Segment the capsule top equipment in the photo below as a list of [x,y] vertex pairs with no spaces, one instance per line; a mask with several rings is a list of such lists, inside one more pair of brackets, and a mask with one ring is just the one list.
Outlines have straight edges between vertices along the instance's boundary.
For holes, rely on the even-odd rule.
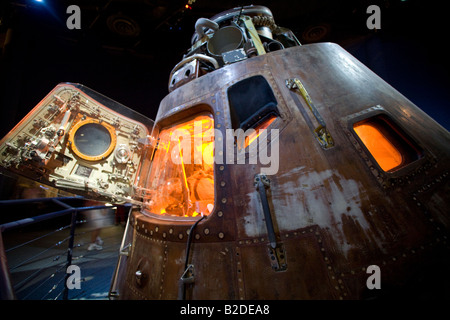
[[170,92],[190,81],[224,66],[270,52],[294,46],[300,46],[300,43],[291,30],[276,25],[272,13],[267,7],[251,5],[231,9],[218,14],[210,19],[204,18],[198,19],[195,25],[195,31],[191,40],[192,45],[179,63],[173,68],[170,74],[168,88]]

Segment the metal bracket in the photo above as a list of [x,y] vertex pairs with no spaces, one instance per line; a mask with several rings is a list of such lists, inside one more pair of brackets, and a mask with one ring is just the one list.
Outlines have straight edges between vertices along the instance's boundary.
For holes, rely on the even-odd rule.
[[181,283],[184,284],[189,284],[194,283],[194,265],[190,263],[182,275],[180,279]]
[[129,243],[129,244],[125,246],[119,250],[119,255],[124,256],[128,256],[131,248],[131,243]]
[[249,33],[257,51],[258,55],[262,55],[266,53],[264,47],[262,43],[255,27],[250,16],[242,16],[241,18],[244,22],[246,28]]
[[276,271],[283,271],[287,269],[287,265],[286,252],[283,244],[280,244],[275,247],[277,248],[268,247],[268,250],[271,263],[272,269]]

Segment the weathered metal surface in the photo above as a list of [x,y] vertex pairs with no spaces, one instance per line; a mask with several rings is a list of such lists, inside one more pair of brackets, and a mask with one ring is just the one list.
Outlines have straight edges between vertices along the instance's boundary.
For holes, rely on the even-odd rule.
[[[263,166],[259,164],[214,164],[215,192],[214,211],[194,228],[189,263],[195,266],[194,282],[186,286],[186,299],[354,299],[367,298],[372,295],[405,292],[423,277],[432,276],[433,271],[444,272],[443,266],[449,262],[448,234],[449,230],[448,197],[450,164],[449,133],[366,67],[336,44],[322,43],[281,50],[230,65],[203,76],[170,93],[161,103],[155,125],[160,128],[202,110],[210,110],[214,117],[214,126],[224,134],[232,126],[226,89],[241,80],[254,75],[262,75],[271,86],[278,103],[280,116],[270,125],[270,129],[279,129],[279,171],[270,176],[270,187],[266,190],[277,243],[283,246],[287,268],[281,271],[272,267],[268,236],[262,207],[253,179]],[[134,211],[131,217],[133,241],[127,264],[127,275],[120,290],[120,299],[177,299],[179,280],[184,271],[188,233],[195,219],[162,218],[149,212]],[[387,114],[424,150],[422,158],[393,173],[383,172],[358,139],[351,126],[358,120],[379,113]],[[308,106],[304,100],[285,85],[285,80],[298,77],[304,85],[334,140],[334,146],[326,149],[319,144],[308,126],[304,111]],[[378,265],[381,269],[383,290],[368,290],[366,269],[371,265]],[[137,282],[136,271],[146,276]]]

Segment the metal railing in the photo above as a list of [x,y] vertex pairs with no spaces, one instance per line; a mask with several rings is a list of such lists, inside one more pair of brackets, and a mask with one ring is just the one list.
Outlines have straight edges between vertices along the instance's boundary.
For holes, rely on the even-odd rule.
[[[0,229],[0,299],[17,299],[16,292],[29,283],[36,282],[28,293],[20,299],[31,297],[37,299],[32,294],[48,282],[53,281],[51,288],[39,299],[48,299],[51,293],[56,294],[55,299],[69,299],[69,293],[68,280],[71,275],[68,268],[72,265],[76,225],[83,224],[87,220],[76,220],[80,213],[88,213],[102,209],[117,209],[117,206],[103,205],[86,205],[86,200],[82,197],[57,197],[55,198],[43,198],[0,201],[0,213],[9,210],[18,210],[21,206],[40,205],[46,205],[57,209],[52,212],[1,224]],[[34,237],[31,239],[15,245],[5,250],[3,234],[12,230],[23,230],[28,227],[33,228],[37,223],[46,221],[53,225],[61,217],[70,218],[70,223],[60,227]],[[15,265],[10,267],[7,258],[12,251],[29,247],[47,237],[51,237],[51,245],[47,247],[40,245],[38,250],[29,249],[26,255],[19,254],[19,261],[15,261]],[[11,272],[17,270],[37,261],[43,260],[44,258],[51,263],[46,265],[27,271],[20,280],[12,281]],[[45,275],[44,279],[36,279],[50,268],[55,271]],[[66,251],[66,260],[61,262],[59,257],[63,256]],[[57,235],[58,239],[54,240]],[[60,284],[64,281],[64,285]]]

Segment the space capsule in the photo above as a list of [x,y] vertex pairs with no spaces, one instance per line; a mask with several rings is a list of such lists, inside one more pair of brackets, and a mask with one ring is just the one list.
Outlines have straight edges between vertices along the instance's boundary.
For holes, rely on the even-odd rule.
[[262,6],[246,6],[232,9],[197,21],[191,47],[169,74],[168,95],[161,101],[155,122],[79,84],[61,83],[45,98],[0,143],[0,162],[3,167],[64,189],[117,203],[132,203],[109,295],[111,299],[364,299],[376,297],[420,296],[427,292],[439,296],[439,280],[449,269],[449,203],[450,135],[445,129],[337,44],[321,43],[302,45],[290,30],[276,25],[271,10]]

